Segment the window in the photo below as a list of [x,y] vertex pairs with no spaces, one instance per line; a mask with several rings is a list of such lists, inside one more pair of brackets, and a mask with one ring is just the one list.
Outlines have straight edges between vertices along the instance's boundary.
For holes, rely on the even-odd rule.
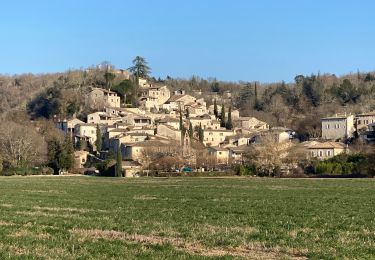
[[83,157],[82,159],[82,163],[85,163],[85,159]]
[[326,125],[326,129],[329,129],[331,127],[328,125]]
[[212,141],[214,141],[214,138],[212,138]]
[[323,152],[321,151],[319,151],[319,156],[322,157],[323,156]]
[[331,156],[331,151],[329,149],[326,153],[327,156]]
[[358,120],[357,123],[359,126],[361,124],[361,120]]
[[93,131],[92,129],[91,134],[94,134],[94,130]]
[[221,153],[223,152],[219,152],[219,155],[223,154]]
[[220,136],[223,136],[223,133],[220,133]]

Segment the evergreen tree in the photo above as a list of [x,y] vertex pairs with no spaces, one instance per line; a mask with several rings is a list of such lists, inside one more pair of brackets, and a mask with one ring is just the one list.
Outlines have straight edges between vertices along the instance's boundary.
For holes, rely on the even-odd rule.
[[49,166],[54,169],[55,173],[58,173],[60,169],[61,170],[68,170],[72,168],[74,164],[74,150],[72,142],[70,136],[67,135],[64,140],[63,142],[62,142],[55,138],[48,143],[48,154]]
[[192,126],[192,124],[193,123],[189,122],[189,136],[191,140],[193,137],[194,130]]
[[119,94],[122,102],[122,104],[131,103],[132,99],[136,98],[135,95],[136,90],[136,86],[134,86],[134,83],[130,80],[124,80],[118,84],[113,86],[112,89],[114,91],[118,94]]
[[60,144],[58,139],[56,138],[54,138],[48,142],[48,152],[47,156],[49,164],[48,162],[48,164],[50,167],[54,169],[55,173],[57,173],[59,168],[58,167],[58,155],[60,148]]
[[116,76],[116,75],[110,72],[105,72],[104,76],[106,84],[106,87],[107,89],[111,88],[112,83]]
[[233,127],[231,115],[231,107],[229,107],[228,114],[228,118],[226,124],[226,129],[231,130]]
[[101,131],[99,125],[100,124],[97,124],[96,133],[96,140],[95,142],[97,153],[101,153],[100,152],[102,149],[102,136]]
[[221,127],[225,127],[226,126],[226,122],[225,109],[224,104],[222,104],[221,115],[220,117],[221,121]]
[[59,154],[59,163],[60,169],[68,170],[72,168],[74,164],[74,150],[72,141],[70,136],[66,135],[64,142],[61,147]]
[[245,108],[252,109],[254,105],[254,90],[253,86],[249,83],[246,84],[246,85],[242,87],[237,98],[236,99],[236,106],[240,108]]
[[190,114],[188,109],[186,109],[186,114],[185,112],[186,118],[189,118]]
[[84,140],[79,140],[76,144],[76,149],[79,151],[86,150],[87,148],[87,142]]
[[139,78],[147,78],[151,71],[150,67],[146,64],[148,64],[144,57],[136,56],[134,60],[132,61],[133,65],[133,66],[127,69],[136,77],[136,82],[138,86],[139,83]]
[[121,146],[119,146],[118,149],[116,159],[115,176],[118,177],[122,177],[122,157]]
[[180,108],[180,112],[178,113],[180,113],[179,118],[180,122],[179,127],[182,132],[183,128],[183,121],[182,112]]
[[203,143],[204,139],[204,134],[203,129],[201,125],[201,123],[200,123],[198,131],[199,141],[199,142]]
[[214,114],[217,119],[218,117],[218,113],[217,102],[215,98],[214,101]]

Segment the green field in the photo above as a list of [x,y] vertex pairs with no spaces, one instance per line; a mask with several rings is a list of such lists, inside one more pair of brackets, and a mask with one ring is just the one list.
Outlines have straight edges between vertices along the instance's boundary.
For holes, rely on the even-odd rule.
[[260,178],[225,178],[219,179],[188,178],[128,179],[85,177],[52,177],[0,177],[0,259],[132,259],[136,258],[163,259],[253,258],[257,259],[352,258],[375,258],[375,179],[282,179]]

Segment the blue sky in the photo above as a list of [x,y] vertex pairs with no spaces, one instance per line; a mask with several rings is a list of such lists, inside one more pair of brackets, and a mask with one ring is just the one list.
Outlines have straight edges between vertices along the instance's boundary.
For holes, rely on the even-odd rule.
[[68,69],[85,67],[105,61],[109,61],[120,69],[129,67],[134,56],[139,55],[146,58],[152,68],[152,76],[188,77],[195,75],[233,81],[237,80],[270,82],[282,80],[292,81],[295,75],[327,72],[339,75],[351,72],[375,70],[375,1],[369,0],[239,0],[159,0],[155,1],[85,0],[40,0],[28,1],[17,0],[5,1],[1,2],[0,25],[0,73],[18,73],[31,72],[36,73],[64,71]]

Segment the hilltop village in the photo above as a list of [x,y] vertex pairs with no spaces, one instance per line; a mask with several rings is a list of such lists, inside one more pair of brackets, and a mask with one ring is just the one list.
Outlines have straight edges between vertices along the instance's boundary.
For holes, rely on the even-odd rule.
[[[121,99],[117,92],[107,88],[92,87],[86,95],[85,100],[95,111],[87,115],[86,122],[74,117],[68,118],[54,118],[55,125],[74,141],[75,172],[101,174],[112,169],[113,175],[131,177],[168,172],[180,173],[185,172],[225,171],[236,169],[241,172],[246,164],[250,161],[259,166],[263,166],[266,176],[277,167],[280,173],[288,174],[296,170],[300,162],[306,160],[322,161],[341,154],[349,154],[351,141],[357,139],[366,144],[375,141],[375,112],[354,115],[350,114],[334,114],[321,119],[321,134],[319,138],[314,138],[304,142],[297,141],[295,131],[281,126],[270,127],[268,123],[253,117],[244,117],[231,103],[231,92],[227,91],[221,95],[214,93],[205,100],[199,91],[187,94],[184,89],[171,90],[166,84],[152,83],[144,78],[136,78],[137,86],[136,106],[131,106]],[[130,78],[128,71],[120,72]]]

